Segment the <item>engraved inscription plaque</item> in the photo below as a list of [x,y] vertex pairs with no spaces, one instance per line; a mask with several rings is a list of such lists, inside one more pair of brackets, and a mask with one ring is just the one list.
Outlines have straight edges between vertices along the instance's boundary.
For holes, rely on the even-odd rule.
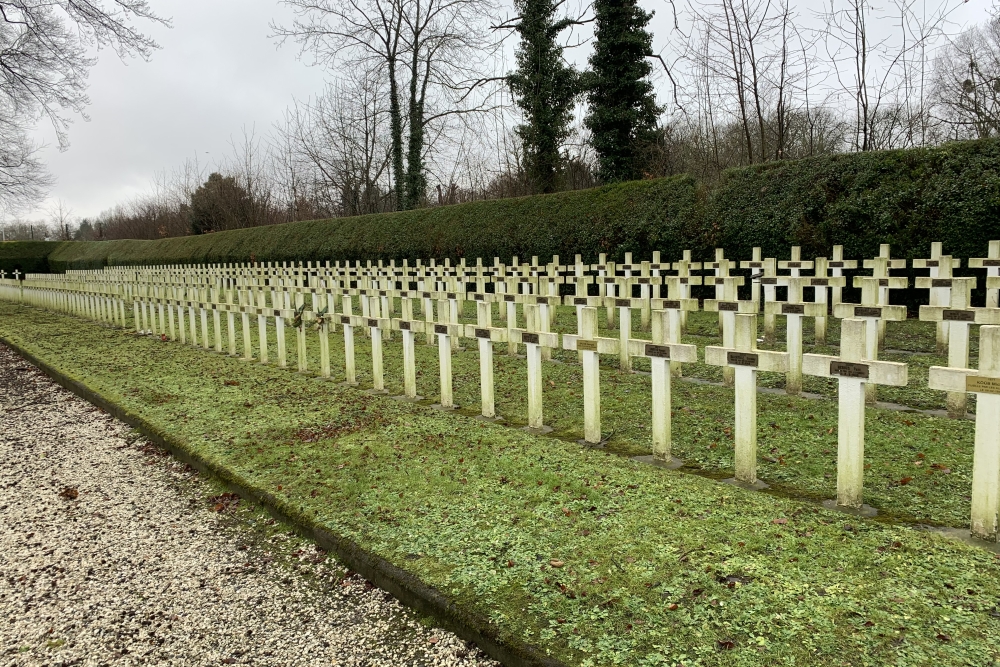
[[735,352],[731,351],[727,353],[727,364],[732,365],[754,367],[758,366],[758,355],[751,353]]
[[991,377],[975,376],[966,376],[966,392],[1000,394],[1000,378]]
[[616,299],[614,304],[618,307],[630,307],[631,303],[629,299]]
[[778,280],[776,279],[778,278],[769,277],[771,278],[765,277],[760,280],[761,284],[768,285],[777,285]]
[[507,302],[514,302],[515,300],[515,295],[513,295],[507,294],[509,295],[504,295],[504,301]]
[[399,325],[400,329],[401,330],[405,331],[409,331],[411,328],[410,322],[406,321],[400,321]]
[[829,279],[814,278],[811,282],[811,286],[829,286]]
[[830,374],[834,376],[867,379],[869,378],[869,366],[865,364],[836,361],[831,361],[830,366]]
[[484,295],[482,294],[475,294],[474,299],[477,301],[484,301]]
[[794,314],[803,315],[805,311],[804,310],[804,304],[795,304],[783,303],[781,310],[782,314]]
[[448,334],[448,325],[436,324],[435,323],[434,330],[436,334]]
[[1000,259],[984,259],[982,263],[982,267],[1000,267]]
[[345,325],[350,325],[351,323],[351,317],[347,316],[342,316],[341,319],[341,323]]
[[662,345],[646,344],[645,349],[645,356],[669,359],[670,357],[670,347]]
[[957,310],[945,309],[942,314],[942,319],[946,321],[960,321],[971,322],[975,320],[975,311],[967,310]]
[[718,302],[718,311],[738,311],[739,307],[738,302],[731,302],[722,301]]
[[577,351],[590,351],[597,352],[597,342],[592,340],[577,340]]
[[880,278],[878,281],[879,286],[882,287],[888,287],[889,285],[889,280],[886,278]]
[[372,328],[376,328],[380,325],[379,324],[377,319],[368,319],[367,325]]
[[530,333],[524,332],[521,337],[523,343],[528,344],[539,344],[539,339],[538,334],[534,333]]
[[663,302],[662,307],[665,309],[681,309],[681,304],[679,300],[669,300]]
[[932,279],[931,282],[932,287],[951,287],[953,282],[949,279]]
[[881,318],[881,308],[871,307],[855,307],[854,312],[855,317],[868,317]]
[[588,298],[574,298],[574,305],[581,305],[586,306],[588,302]]
[[490,331],[487,329],[481,329],[477,328],[475,331],[475,337],[482,339],[490,339]]

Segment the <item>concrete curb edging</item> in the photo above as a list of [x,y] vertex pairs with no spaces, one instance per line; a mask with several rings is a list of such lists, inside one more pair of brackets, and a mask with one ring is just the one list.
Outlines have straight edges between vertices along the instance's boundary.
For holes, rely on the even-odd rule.
[[563,662],[544,655],[538,647],[502,638],[498,627],[490,623],[487,618],[465,611],[436,589],[424,583],[411,573],[368,551],[352,540],[338,535],[301,514],[284,502],[247,482],[238,475],[192,451],[141,417],[128,411],[79,380],[73,378],[4,336],[0,336],[0,341],[64,388],[132,427],[152,442],[168,451],[176,458],[217,479],[232,491],[265,507],[270,513],[294,526],[300,533],[315,540],[322,548],[336,556],[343,564],[395,597],[406,606],[433,618],[436,623],[463,639],[474,643],[488,655],[508,667],[566,667]]

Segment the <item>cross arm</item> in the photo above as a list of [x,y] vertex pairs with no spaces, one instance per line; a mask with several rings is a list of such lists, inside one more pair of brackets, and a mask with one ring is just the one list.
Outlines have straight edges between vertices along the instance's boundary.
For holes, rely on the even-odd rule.
[[796,315],[803,315],[807,317],[825,317],[827,314],[827,307],[826,303],[799,303],[777,302],[767,302],[765,305],[765,314]]
[[627,298],[605,297],[603,306],[608,307],[631,308],[640,308],[645,304],[645,300],[640,298]]
[[861,289],[866,281],[878,281],[878,287],[886,287],[890,289],[905,289],[909,287],[908,278],[904,277],[900,277],[878,278],[870,276],[855,276],[853,280],[853,286]]
[[600,354],[619,354],[620,342],[617,338],[599,338],[587,339],[575,334],[564,334],[562,337],[562,345],[563,349],[571,351],[594,351]]
[[559,334],[551,332],[533,332],[522,329],[509,329],[509,339],[511,342],[525,344],[536,344],[548,348],[559,348]]
[[1000,289],[1000,277],[988,277],[986,283],[987,289]]
[[[891,259],[887,261],[887,267],[890,269],[905,269],[907,262],[905,259]],[[863,261],[863,268],[875,268],[876,264],[876,259],[867,259]]]
[[934,306],[920,305],[919,317],[920,321],[961,321],[985,325],[1000,325],[1000,308],[980,308],[952,309],[942,306]]
[[803,354],[802,372],[807,375],[822,377],[843,377],[864,379],[873,384],[899,386],[905,386],[908,382],[908,366],[903,363],[880,361],[863,360],[859,362],[846,362],[837,357],[825,355]]
[[605,297],[595,296],[565,296],[563,300],[564,305],[580,306],[595,307],[599,307],[603,305]]
[[[940,266],[940,260],[932,259],[914,259],[912,264],[913,268],[917,268],[921,269],[928,268],[936,268]],[[951,268],[961,268],[961,258],[952,258],[951,263]]]
[[965,368],[944,367],[938,366],[933,366],[929,368],[928,377],[928,385],[929,389],[952,392],[967,392],[968,377],[978,377],[978,370]]
[[508,331],[506,328],[486,327],[481,327],[474,325],[465,325],[464,337],[468,338],[485,339],[495,342],[508,342]]
[[977,279],[974,277],[952,278],[941,278],[917,277],[914,285],[919,289],[942,288],[956,288],[975,289],[977,285]]
[[654,310],[667,310],[698,311],[699,307],[698,299],[669,299],[655,298],[651,300],[651,308]]
[[716,286],[729,284],[739,286],[744,286],[744,276],[722,276],[718,277],[712,276],[706,276],[701,280],[703,280],[702,284],[708,286],[716,285]]
[[655,344],[645,340],[630,339],[628,343],[630,356],[642,356],[652,358],[663,358],[684,363],[693,363],[698,361],[697,346],[688,344]]
[[906,319],[906,306],[866,306],[857,304],[841,303],[834,306],[834,316],[841,319],[856,318],[873,318],[882,319],[890,321],[901,321]]
[[704,300],[704,310],[708,312],[722,312],[726,311],[751,314],[759,312],[757,303],[751,300],[743,300],[731,301],[711,299]]
[[968,268],[995,268],[1000,267],[1000,259],[994,258],[970,258],[968,261]]
[[699,286],[703,284],[703,276],[665,276],[663,279],[663,283],[674,289],[680,285],[684,285]]
[[425,332],[430,333],[463,337],[465,330],[465,325],[461,324],[425,323]]
[[851,269],[857,269],[857,260],[832,260],[828,262],[828,268]]
[[644,276],[631,276],[626,279],[626,283],[629,285],[663,285],[663,277],[659,276],[650,276],[646,275]]
[[778,268],[783,270],[796,269],[813,269],[814,265],[814,261],[778,261]]
[[783,352],[756,350],[745,351],[717,346],[705,346],[705,364],[719,366],[748,366],[760,371],[786,373],[788,369],[788,353]]

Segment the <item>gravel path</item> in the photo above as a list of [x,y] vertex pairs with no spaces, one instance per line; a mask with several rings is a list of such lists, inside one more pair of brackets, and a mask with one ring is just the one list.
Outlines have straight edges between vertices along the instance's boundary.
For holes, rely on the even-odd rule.
[[222,665],[229,664],[378,666],[413,665],[496,666],[478,650],[449,633],[426,627],[389,595],[347,571],[310,542],[300,539],[262,512],[220,491],[101,411],[59,387],[0,344],[0,619],[0,665]]

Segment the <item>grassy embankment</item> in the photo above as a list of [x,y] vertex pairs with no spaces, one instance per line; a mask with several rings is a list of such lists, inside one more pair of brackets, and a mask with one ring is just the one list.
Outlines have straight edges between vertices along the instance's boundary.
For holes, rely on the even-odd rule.
[[[1,304],[0,334],[169,433],[177,442],[282,498],[291,511],[347,537],[416,575],[467,608],[488,615],[512,639],[541,645],[568,663],[591,664],[981,664],[1000,657],[1000,583],[995,555],[909,528],[826,512],[813,504],[719,485],[707,478],[636,464],[620,454],[643,453],[648,446],[648,377],[603,370],[605,432],[615,431],[605,452],[370,395],[302,375],[96,326],[77,319]],[[968,510],[972,425],[919,415],[872,410],[868,422],[868,500],[887,516],[962,525]],[[833,496],[836,403],[762,394],[759,405],[762,457],[761,478],[801,495]],[[679,381],[674,388],[676,455],[720,477],[731,464],[731,390]],[[579,434],[582,410],[578,367],[571,364],[545,364],[547,421],[565,436]],[[498,355],[498,408],[513,419],[524,412],[524,360]],[[470,350],[456,355],[456,395],[462,405],[477,405],[476,354]],[[419,348],[419,389],[429,397],[437,394],[434,349]],[[889,346],[927,338],[915,323],[890,330]],[[398,392],[399,345],[385,346],[389,389]],[[690,329],[711,334],[711,315],[698,315]],[[342,358],[334,345],[335,369]],[[929,403],[940,399],[921,390]]]

